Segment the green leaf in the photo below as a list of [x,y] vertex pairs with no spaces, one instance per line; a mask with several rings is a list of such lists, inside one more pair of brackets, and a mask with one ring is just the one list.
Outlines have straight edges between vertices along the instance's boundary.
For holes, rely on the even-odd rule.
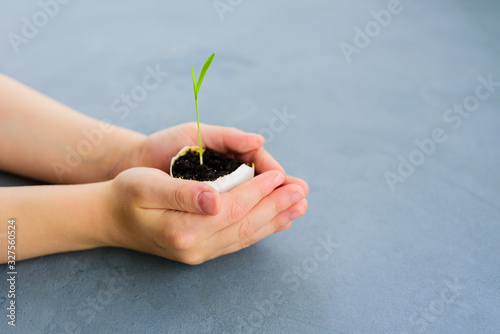
[[211,55],[204,64],[199,76],[195,91],[196,91],[196,95],[198,93],[202,83],[205,75],[213,60],[215,55],[215,53]]
[[200,158],[200,164],[203,164],[203,152],[200,129],[199,114],[198,107],[198,103],[197,99],[199,90],[203,81],[204,77],[214,58],[215,54],[214,52],[207,60],[203,66],[197,83],[194,71],[194,65],[192,68],[192,76],[194,93],[195,97],[196,111],[197,120],[198,134],[199,154]]
[[195,97],[196,100],[197,98],[197,94],[198,92],[196,88],[196,80],[194,70],[194,65],[192,68],[192,74],[193,86]]

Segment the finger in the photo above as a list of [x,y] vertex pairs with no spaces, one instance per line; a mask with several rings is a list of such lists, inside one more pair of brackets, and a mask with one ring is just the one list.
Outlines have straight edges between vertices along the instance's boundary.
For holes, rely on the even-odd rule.
[[[295,204],[284,212],[280,214],[282,220],[284,225],[283,225],[273,232],[274,233],[282,232],[283,231],[287,229],[292,225],[292,221],[296,220],[304,215],[307,209],[308,203],[306,199],[305,199]],[[276,224],[279,225],[279,222]]]
[[[240,220],[251,209],[260,201],[283,183],[285,178],[284,174],[278,171],[270,171],[270,172],[262,174],[226,193],[220,194],[222,204],[224,204],[220,214],[203,218],[202,224],[200,224],[200,216],[194,213],[176,212],[166,212],[171,218],[173,214],[178,214],[177,218],[172,220],[181,225],[184,231],[189,231],[191,242],[195,239],[196,248],[205,250],[204,253],[209,255],[218,250],[232,244],[238,240],[218,240],[219,244],[215,244],[212,240],[211,236]],[[172,239],[169,236],[168,240]]]
[[264,198],[283,183],[285,179],[285,175],[279,171],[269,171],[255,177],[249,181],[242,184],[230,191],[221,195],[222,197],[223,207],[221,211],[221,217],[222,225],[217,230],[224,228],[231,224],[239,221],[246,216],[248,212]]
[[217,232],[211,238],[213,245],[225,245],[234,243],[238,243],[238,241],[247,240],[253,236],[263,226],[282,212],[286,210],[294,204],[304,199],[304,195],[301,188],[296,185],[288,185],[277,189],[258,203],[253,209],[238,222],[230,225],[224,229]]
[[282,232],[290,228],[292,224],[292,222],[288,222],[286,225],[279,228],[275,231],[274,230],[273,234],[276,233]]
[[296,219],[304,214],[307,209],[307,202],[305,199],[297,203],[296,203],[286,210],[282,212],[270,221],[265,224],[250,237],[230,245],[211,255],[207,260],[208,260],[227,254],[233,253],[258,242],[277,231],[287,229],[291,224],[293,219]]
[[283,185],[292,184],[296,184],[300,186],[303,190],[305,195],[307,196],[309,192],[309,187],[307,183],[303,180],[299,178],[287,175],[286,178],[285,183],[284,181]]
[[264,138],[260,135],[252,133],[247,133],[241,130],[230,127],[212,126],[214,125],[201,124],[200,129],[204,146],[205,146],[221,153],[231,153],[242,154],[259,149],[264,143]]
[[151,172],[142,177],[139,184],[142,202],[142,206],[151,209],[165,209],[181,211],[193,213],[203,213],[211,215],[215,215],[220,212],[221,206],[221,201],[219,193],[213,188],[201,182],[173,178],[162,171],[158,170],[153,170],[156,172]]

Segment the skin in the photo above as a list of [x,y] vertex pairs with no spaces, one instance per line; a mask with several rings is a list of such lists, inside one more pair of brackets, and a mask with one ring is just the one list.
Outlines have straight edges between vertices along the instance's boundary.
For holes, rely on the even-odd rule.
[[[16,218],[16,261],[43,255],[108,246],[128,248],[193,265],[245,248],[274,233],[286,230],[294,219],[301,217],[307,209],[308,186],[303,180],[287,175],[278,162],[263,147],[263,137],[236,129],[202,124],[202,138],[205,146],[245,162],[254,162],[257,174],[255,178],[222,195],[204,183],[170,178],[169,173],[171,159],[184,145],[197,145],[197,123],[180,124],[148,136],[120,127],[105,127],[99,121],[84,115],[41,94],[8,77],[0,75],[0,169],[47,182],[53,185],[0,188],[0,263],[7,263],[8,223],[9,218]],[[100,130],[102,135],[94,137],[96,143],[69,166],[67,162],[68,147],[75,151],[88,139],[83,132],[96,134]],[[54,171],[55,162],[67,166],[63,173]]]

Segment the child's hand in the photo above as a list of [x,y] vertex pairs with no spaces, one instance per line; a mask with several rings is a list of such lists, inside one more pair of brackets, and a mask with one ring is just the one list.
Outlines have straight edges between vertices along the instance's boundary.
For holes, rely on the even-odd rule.
[[[169,171],[171,160],[184,146],[198,146],[197,127],[196,123],[184,123],[155,133],[144,139],[140,145],[131,148],[131,151],[127,160],[133,163],[135,167],[151,167],[160,169],[164,171]],[[246,133],[238,129],[234,128],[225,127],[202,124],[201,127],[203,146],[225,154],[240,161],[247,162],[253,162],[253,156],[257,150],[261,148],[264,143],[264,137],[254,134]],[[273,160],[272,165],[273,169],[283,170],[279,164]]]
[[201,182],[176,179],[157,169],[147,168],[133,168],[123,172],[110,182],[105,182],[107,197],[106,201],[110,214],[110,223],[107,229],[109,242],[113,246],[129,248],[157,255],[189,264],[198,264],[216,257],[242,249],[264,238],[279,229],[286,229],[292,220],[302,216],[307,208],[304,187],[296,183],[285,184],[285,174],[277,170],[268,171],[226,193],[220,194],[209,186]]

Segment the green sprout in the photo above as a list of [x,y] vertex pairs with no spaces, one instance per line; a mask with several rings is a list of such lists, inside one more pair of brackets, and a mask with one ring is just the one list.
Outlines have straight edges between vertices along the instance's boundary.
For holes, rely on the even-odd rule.
[[194,71],[194,65],[192,68],[192,74],[194,93],[195,97],[196,109],[197,120],[198,130],[198,140],[199,148],[200,164],[203,165],[203,153],[201,137],[200,130],[199,113],[198,108],[198,93],[202,83],[205,75],[213,60],[215,53],[208,58],[203,66],[201,71],[197,83]]

